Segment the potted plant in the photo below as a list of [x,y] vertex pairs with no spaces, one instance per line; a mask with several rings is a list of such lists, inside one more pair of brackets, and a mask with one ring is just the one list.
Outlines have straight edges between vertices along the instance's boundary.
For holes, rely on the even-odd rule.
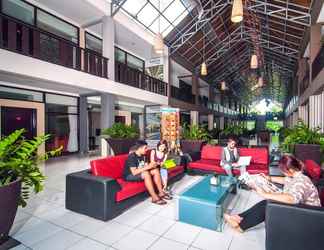
[[25,207],[31,191],[37,193],[43,190],[43,182],[45,178],[40,169],[38,164],[47,160],[49,156],[53,156],[59,153],[61,149],[54,150],[41,155],[37,152],[39,148],[45,141],[49,139],[49,135],[35,137],[34,139],[28,140],[23,137],[25,130],[21,129],[14,132],[8,136],[0,140],[0,221],[0,245],[9,239],[8,235],[11,228],[19,205]]
[[182,138],[180,142],[181,144],[181,148],[184,153],[189,153],[193,158],[197,158],[194,156],[199,152],[200,152],[203,145],[207,142],[210,137],[207,131],[204,127],[200,127],[197,125],[184,125],[182,132]]
[[103,129],[101,134],[106,140],[112,149],[115,155],[124,154],[128,153],[131,146],[135,144],[139,137],[139,133],[137,129],[133,126],[131,125],[127,125],[123,123],[115,123],[109,128]]
[[320,128],[312,129],[308,128],[303,122],[304,121],[299,120],[297,124],[293,128],[284,130],[285,137],[281,145],[281,148],[283,152],[296,154],[294,155],[301,160],[311,159],[320,164],[322,159],[321,158],[321,152],[324,153],[324,135],[320,133]]

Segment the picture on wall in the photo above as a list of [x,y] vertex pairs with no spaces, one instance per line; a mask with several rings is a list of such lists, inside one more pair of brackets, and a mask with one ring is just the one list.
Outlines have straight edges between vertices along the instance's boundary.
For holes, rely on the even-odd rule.
[[161,110],[161,137],[163,140],[167,140],[169,142],[174,142],[178,141],[180,136],[179,132],[180,118],[180,114],[179,109],[175,108],[166,107],[162,107]]

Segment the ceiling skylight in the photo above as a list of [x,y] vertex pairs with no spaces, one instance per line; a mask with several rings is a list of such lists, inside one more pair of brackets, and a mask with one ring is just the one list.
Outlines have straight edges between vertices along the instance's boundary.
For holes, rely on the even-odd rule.
[[176,25],[180,23],[189,13],[195,6],[196,2],[193,0],[127,0],[122,7],[122,10],[150,31],[155,34],[159,32],[165,37],[168,33],[174,29]]

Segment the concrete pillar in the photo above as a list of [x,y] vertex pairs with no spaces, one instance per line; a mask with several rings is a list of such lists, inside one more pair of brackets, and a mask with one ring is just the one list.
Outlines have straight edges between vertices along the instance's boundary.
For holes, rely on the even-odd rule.
[[190,111],[190,115],[191,125],[198,125],[199,123],[199,115],[198,111]]
[[318,23],[319,24],[312,25],[310,29],[310,65],[312,64],[317,55],[320,50],[322,45],[321,40],[321,30],[322,24]]
[[102,93],[104,94],[101,94],[101,128],[107,128],[112,126],[114,122],[115,110],[115,96],[111,94],[106,93]]
[[109,79],[114,80],[115,80],[115,67],[114,69],[115,61],[115,50],[114,46],[115,40],[115,27],[114,20],[112,17],[108,16],[104,16],[103,18],[102,27],[103,47],[103,56],[108,58],[109,59],[108,66],[108,75]]
[[222,117],[224,116],[220,117],[219,122],[220,120],[220,130],[224,130],[224,117]]
[[79,106],[80,112],[80,118],[79,116],[80,122],[80,153],[84,154],[88,152],[89,150],[89,139],[88,122],[88,118],[87,101],[87,97],[82,95],[81,94],[79,102],[80,108]]
[[214,114],[208,114],[208,130],[212,130],[214,127]]
[[192,74],[192,92],[195,96],[195,104],[199,104],[199,80],[197,76],[198,75]]

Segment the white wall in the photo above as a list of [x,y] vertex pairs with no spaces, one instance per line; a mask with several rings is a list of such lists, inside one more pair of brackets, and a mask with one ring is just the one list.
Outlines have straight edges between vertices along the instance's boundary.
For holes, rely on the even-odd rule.
[[71,87],[86,89],[99,92],[104,92],[145,101],[151,103],[166,105],[168,104],[168,99],[167,97],[146,91],[107,79],[98,77],[72,69],[50,63],[4,50],[0,48],[0,58],[5,58],[5,60],[0,60],[0,71],[4,71],[11,74],[17,74],[21,76],[31,77],[37,79],[41,82],[43,80],[49,82],[53,82],[53,89],[55,89],[55,83],[64,84]]
[[[179,64],[172,60],[171,61],[171,85],[178,87],[179,87],[179,81],[178,76],[189,75],[193,74],[190,71],[183,67]],[[187,77],[189,78],[184,78],[180,79],[182,80],[191,85],[192,85],[192,81],[191,77]]]

